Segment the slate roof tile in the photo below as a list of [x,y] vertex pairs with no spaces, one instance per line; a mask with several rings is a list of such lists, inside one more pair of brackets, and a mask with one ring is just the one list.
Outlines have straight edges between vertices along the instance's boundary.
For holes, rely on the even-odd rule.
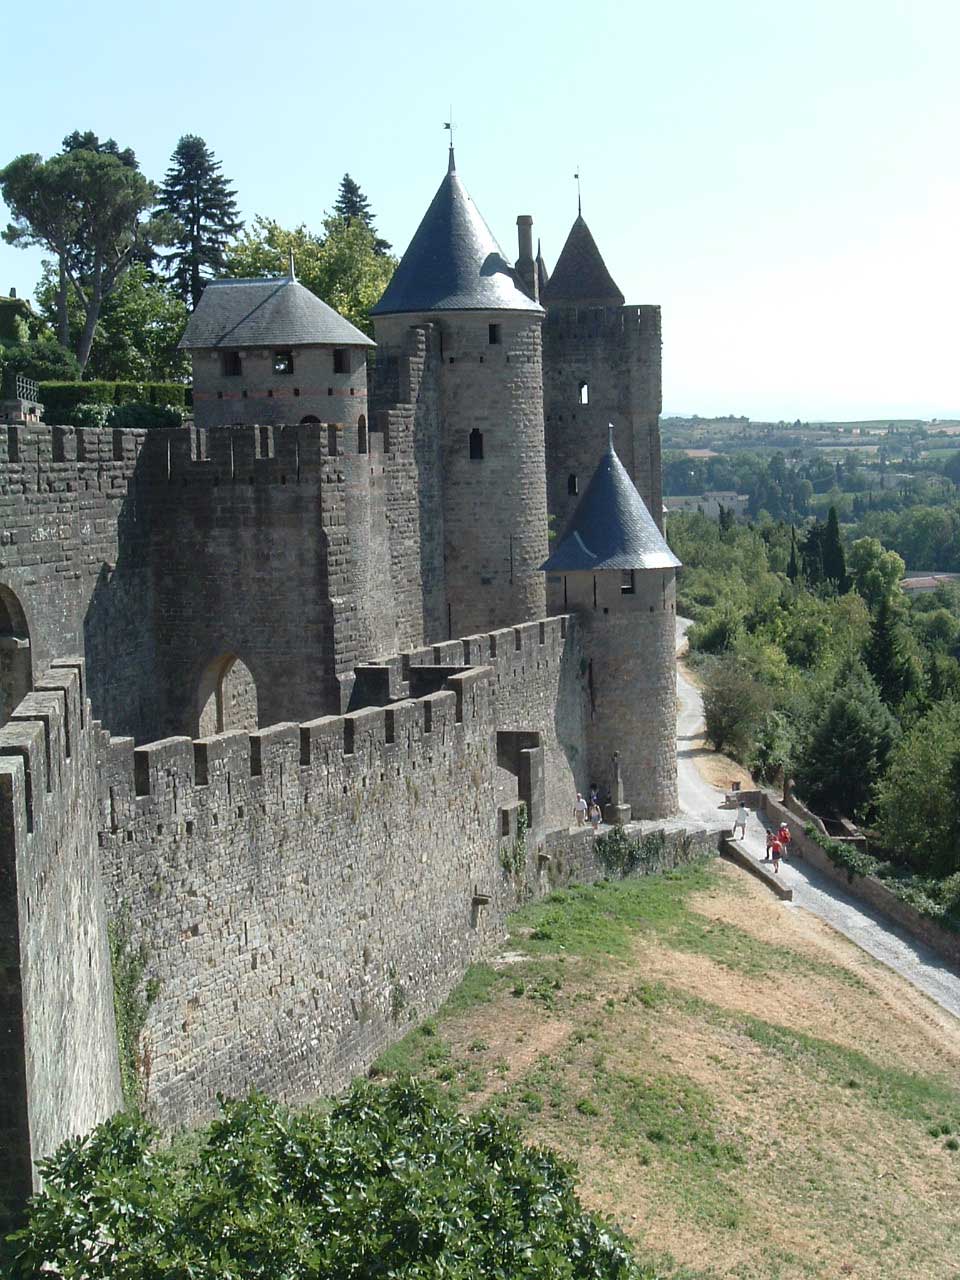
[[285,347],[302,345],[373,346],[373,341],[293,277],[262,279],[226,279],[208,283],[178,345],[182,349],[259,346]]

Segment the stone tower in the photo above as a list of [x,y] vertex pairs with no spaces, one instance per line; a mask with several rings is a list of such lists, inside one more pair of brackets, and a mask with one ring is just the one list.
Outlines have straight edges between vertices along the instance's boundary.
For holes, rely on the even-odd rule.
[[[429,328],[436,395],[435,429],[439,434],[447,636],[460,636],[535,619],[545,614],[545,584],[539,567],[547,551],[547,537],[542,370],[542,308],[527,295],[457,175],[451,147],[447,172],[380,302],[373,309],[379,363],[404,350],[411,327]],[[426,411],[417,429],[428,425]]]
[[[615,447],[658,529],[663,530],[659,417],[661,406],[661,352],[660,309],[656,306],[624,306],[624,297],[612,278],[583,217],[579,212],[553,271],[538,293],[547,313],[544,328],[544,386],[548,508],[559,530],[565,526],[606,443],[608,424],[613,424]],[[551,609],[559,606],[554,581],[549,590]]]
[[563,607],[577,614],[587,665],[587,744],[590,778],[612,787],[614,753],[618,753],[625,802],[631,807],[633,818],[662,818],[677,812],[675,612],[675,570],[679,566],[615,451],[611,423],[607,448],[558,545],[542,568],[558,579]]
[[365,350],[374,345],[370,339],[296,280],[292,263],[288,276],[263,279],[227,279],[208,283],[179,343],[192,357],[194,421],[200,429],[229,425],[321,423],[332,422],[366,430],[367,394]]

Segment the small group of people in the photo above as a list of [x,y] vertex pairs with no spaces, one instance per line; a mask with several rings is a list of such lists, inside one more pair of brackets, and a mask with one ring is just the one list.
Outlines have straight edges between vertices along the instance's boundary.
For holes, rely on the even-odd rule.
[[[792,838],[788,825],[784,820],[777,830],[768,829],[766,833],[766,855],[762,861],[767,862],[772,862],[774,871],[779,874],[780,860],[786,860],[788,848]],[[734,839],[739,827],[741,839],[745,838],[748,811],[745,804],[740,799],[733,828]]]
[[763,861],[772,862],[774,871],[779,873],[781,859],[786,861],[788,848],[792,838],[787,822],[782,822],[776,831],[771,829],[767,831],[767,853]]
[[574,814],[577,826],[582,826],[585,821],[589,822],[595,833],[598,831],[602,817],[598,788],[591,784],[589,802],[578,791],[574,808]]

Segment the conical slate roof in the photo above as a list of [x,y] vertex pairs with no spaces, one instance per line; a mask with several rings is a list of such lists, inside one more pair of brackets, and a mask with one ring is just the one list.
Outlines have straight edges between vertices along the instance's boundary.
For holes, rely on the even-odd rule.
[[560,302],[624,304],[624,296],[611,277],[588,227],[582,216],[578,214],[550,278],[541,295],[546,305]]
[[229,279],[214,281],[207,285],[196,308],[190,317],[179,345],[180,349],[257,346],[290,346],[314,344],[345,346],[374,346],[373,341],[291,276],[263,279]]
[[561,572],[677,568],[680,563],[668,546],[613,447],[611,435],[607,450],[580,501],[558,545],[541,569],[547,572]]
[[451,147],[449,169],[380,301],[371,310],[372,316],[450,310],[500,310],[541,312],[541,308],[523,292],[511,267],[457,175]]

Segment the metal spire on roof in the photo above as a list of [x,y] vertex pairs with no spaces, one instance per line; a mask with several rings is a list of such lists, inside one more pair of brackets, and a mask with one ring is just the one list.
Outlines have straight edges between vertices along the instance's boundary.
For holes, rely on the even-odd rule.
[[444,129],[449,131],[450,135],[448,161],[448,173],[456,173],[454,153],[454,119],[451,105],[449,112],[450,119],[444,123]]
[[577,183],[578,207],[578,216],[582,216],[581,197],[580,172],[580,167],[578,163],[577,170],[574,175],[574,177]]
[[296,280],[294,257],[294,251],[292,245],[289,248],[289,265],[288,274],[291,280]]

